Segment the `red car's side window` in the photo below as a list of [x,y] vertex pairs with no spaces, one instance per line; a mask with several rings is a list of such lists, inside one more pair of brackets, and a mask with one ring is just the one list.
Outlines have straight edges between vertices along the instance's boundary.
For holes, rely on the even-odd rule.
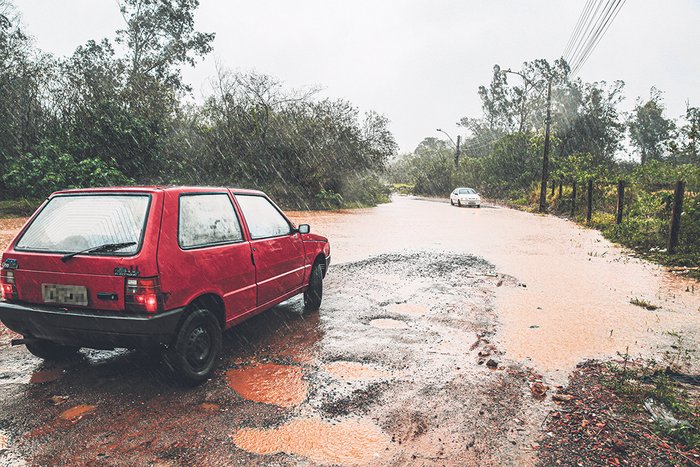
[[267,198],[261,196],[247,195],[236,195],[236,199],[246,220],[250,233],[252,239],[257,239],[281,236],[291,233],[291,226],[287,220]]
[[218,194],[193,194],[180,196],[179,205],[178,240],[180,247],[184,249],[195,248],[226,243],[233,243],[243,241],[242,229],[228,194],[222,193]]

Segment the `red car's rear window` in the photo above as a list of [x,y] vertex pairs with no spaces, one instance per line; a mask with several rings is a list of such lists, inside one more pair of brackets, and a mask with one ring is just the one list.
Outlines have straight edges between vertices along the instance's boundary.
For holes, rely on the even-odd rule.
[[61,195],[53,197],[42,209],[19,239],[15,246],[15,250],[63,253],[76,252],[110,243],[135,243],[134,245],[115,251],[113,255],[132,255],[140,250],[151,198],[149,194],[82,194],[78,195]]

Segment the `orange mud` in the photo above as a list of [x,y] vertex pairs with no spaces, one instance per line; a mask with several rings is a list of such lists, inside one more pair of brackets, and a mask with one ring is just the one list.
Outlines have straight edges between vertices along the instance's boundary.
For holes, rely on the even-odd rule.
[[229,386],[245,399],[285,407],[290,407],[298,405],[306,399],[308,392],[308,383],[302,379],[302,367],[281,365],[270,363],[263,363],[238,369],[231,369],[226,372]]
[[387,372],[376,369],[357,362],[345,361],[337,361],[323,366],[326,372],[339,379],[347,381],[361,381],[385,378],[390,375]]
[[28,218],[6,218],[4,219],[0,219],[0,251],[4,251],[17,233],[19,229],[23,226],[27,219]]
[[50,369],[35,371],[32,375],[30,379],[30,383],[36,384],[52,382],[57,380],[61,378],[63,374],[63,369],[59,368]]
[[302,456],[320,464],[367,465],[377,464],[389,445],[389,441],[378,427],[369,422],[361,420],[349,420],[333,423],[324,421],[319,418],[295,419],[284,425],[270,429],[262,429],[244,428],[232,435],[233,442],[241,449],[258,454],[272,454],[282,452]]
[[60,418],[65,420],[74,421],[78,420],[83,416],[87,414],[91,413],[95,411],[97,407],[92,405],[78,405],[61,413]]
[[427,307],[416,304],[408,303],[397,303],[395,304],[391,304],[386,307],[386,310],[389,312],[401,314],[410,315],[416,316],[425,314],[428,310]]
[[198,407],[202,410],[206,412],[216,412],[220,410],[220,406],[218,404],[210,403],[203,403]]
[[375,319],[371,320],[369,324],[374,327],[381,329],[404,329],[408,328],[408,325],[402,321],[388,318],[381,318],[379,319]]

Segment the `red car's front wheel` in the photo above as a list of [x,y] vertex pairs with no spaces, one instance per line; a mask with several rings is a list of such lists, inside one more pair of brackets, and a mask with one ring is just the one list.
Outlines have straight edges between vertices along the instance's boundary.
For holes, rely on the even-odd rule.
[[308,289],[304,293],[304,306],[306,311],[314,311],[319,309],[322,301],[323,285],[323,273],[321,263],[316,263],[311,272]]

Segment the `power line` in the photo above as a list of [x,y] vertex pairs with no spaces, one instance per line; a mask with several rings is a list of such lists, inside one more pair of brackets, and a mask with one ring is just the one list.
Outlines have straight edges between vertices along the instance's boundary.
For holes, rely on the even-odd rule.
[[[592,32],[596,28],[596,24],[600,21],[604,9],[603,4],[603,0],[598,0],[595,9],[589,17],[580,35],[577,43],[570,54],[568,60],[569,64],[573,66],[582,50],[588,42]],[[609,3],[613,0],[606,0]]]
[[590,7],[593,5],[593,0],[587,0],[587,1],[581,13],[574,29],[570,37],[566,47],[563,52],[562,57],[566,58],[572,47],[577,40],[580,31],[584,21],[590,11]]
[[592,45],[574,70],[572,70],[572,75],[579,71],[588,59],[591,54],[601,40],[607,32],[613,22],[624,4],[625,4],[626,0],[618,0],[618,1],[612,14],[604,25],[601,31],[596,38]]
[[572,57],[572,69],[577,67],[577,65],[581,62],[583,58],[590,49],[593,43],[602,29],[603,25],[606,24],[612,14],[613,8],[619,0],[607,0],[607,2],[596,22],[592,27],[587,36],[585,42],[576,55]]

